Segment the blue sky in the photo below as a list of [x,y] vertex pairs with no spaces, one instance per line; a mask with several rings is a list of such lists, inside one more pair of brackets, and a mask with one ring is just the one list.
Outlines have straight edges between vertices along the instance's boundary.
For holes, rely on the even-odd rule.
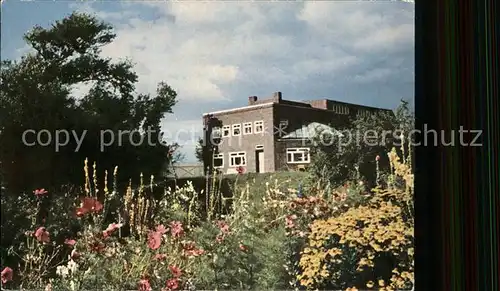
[[[46,26],[76,10],[88,12],[114,25],[117,36],[116,41],[104,48],[103,55],[117,59],[130,57],[140,78],[136,91],[153,93],[159,81],[166,81],[179,93],[179,103],[174,108],[174,113],[164,119],[163,128],[173,134],[182,145],[187,162],[193,162],[196,137],[201,134],[201,115],[206,112],[247,105],[248,96],[269,97],[273,92],[282,91],[284,99],[301,100],[325,98],[386,108],[395,108],[401,98],[413,101],[414,91],[414,4],[400,1],[351,2],[347,1],[269,2],[263,3],[226,1],[197,3],[193,1],[165,2],[114,2],[42,1],[24,2],[8,0],[2,2],[1,59],[14,59],[29,51],[22,38],[23,34],[35,25]],[[84,94],[92,84],[79,84],[72,92],[77,96]]]

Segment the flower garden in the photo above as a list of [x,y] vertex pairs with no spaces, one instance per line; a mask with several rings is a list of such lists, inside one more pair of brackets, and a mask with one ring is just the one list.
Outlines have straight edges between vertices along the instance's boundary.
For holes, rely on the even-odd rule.
[[400,158],[394,149],[387,156],[392,170],[386,181],[373,189],[366,189],[362,182],[356,180],[336,188],[312,182],[301,182],[279,179],[279,172],[263,181],[244,180],[245,173],[241,172],[235,177],[231,197],[224,197],[219,186],[222,175],[207,179],[207,189],[197,190],[191,182],[174,189],[164,189],[161,195],[156,195],[154,176],[147,183],[141,175],[138,189],[129,186],[121,192],[114,181],[119,173],[118,168],[110,175],[106,172],[104,185],[98,185],[96,163],[91,167],[86,160],[84,165],[85,181],[83,189],[68,187],[55,194],[41,188],[15,198],[2,197],[2,205],[17,206],[2,210],[2,233],[10,235],[12,243],[8,250],[2,250],[1,289],[76,290],[165,290],[280,289],[391,290],[412,289],[414,280],[413,189],[413,177],[409,158]]

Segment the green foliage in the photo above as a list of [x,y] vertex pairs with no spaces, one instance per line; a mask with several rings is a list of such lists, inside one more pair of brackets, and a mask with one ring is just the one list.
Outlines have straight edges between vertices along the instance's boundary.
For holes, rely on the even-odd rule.
[[[158,176],[164,168],[165,163],[172,159],[172,147],[158,142],[160,121],[166,113],[171,113],[177,97],[176,92],[165,82],[159,83],[155,96],[134,93],[137,76],[129,60],[116,61],[100,56],[101,48],[114,40],[115,36],[111,26],[88,14],[74,13],[48,28],[37,26],[25,35],[25,40],[35,51],[16,61],[3,61],[1,66],[0,123],[0,141],[2,148],[0,159],[5,182],[13,190],[24,190],[43,185],[47,188],[65,183],[77,184],[81,169],[74,166],[87,157],[100,161],[101,169],[111,169],[114,161],[119,160],[123,177],[139,176],[138,164],[147,165],[150,173]],[[23,132],[29,129],[37,131],[48,130],[54,135],[56,130],[74,130],[79,137],[86,131],[81,147],[76,151],[77,143],[71,135],[69,143],[56,151],[53,143],[49,146],[26,146],[21,139]],[[130,143],[131,130],[145,130],[149,129],[156,131],[150,140],[157,145],[150,145],[146,137],[139,147]],[[85,84],[91,85],[90,91],[79,99],[71,93],[74,88]],[[108,131],[105,142],[110,142],[111,131],[114,135],[114,143],[101,152],[101,131]],[[140,136],[137,132],[132,140],[137,142]],[[28,141],[32,143],[33,137],[28,134]],[[119,137],[118,130],[124,133]]]
[[[339,128],[342,135],[320,134],[314,139],[316,146],[312,150],[314,157],[310,169],[314,181],[320,180],[322,184],[329,183],[337,186],[343,184],[347,181],[355,181],[364,180],[368,188],[375,186],[377,182],[375,156],[382,156],[380,163],[381,169],[386,169],[389,163],[384,154],[400,142],[399,135],[395,130],[402,130],[407,136],[413,128],[413,116],[407,102],[402,100],[400,106],[395,110],[395,114],[380,112],[366,116],[359,116],[353,120],[348,128]],[[388,174],[385,170],[378,174],[383,175]]]

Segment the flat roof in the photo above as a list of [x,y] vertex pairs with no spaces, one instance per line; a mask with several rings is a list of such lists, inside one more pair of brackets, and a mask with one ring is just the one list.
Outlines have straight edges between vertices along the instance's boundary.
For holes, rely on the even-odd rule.
[[202,114],[205,116],[212,114],[218,114],[229,113],[237,111],[245,110],[250,109],[256,109],[260,108],[267,107],[274,104],[274,102],[269,102],[265,103],[253,105],[250,105],[241,107],[224,110],[216,111]]
[[[245,111],[254,109],[263,108],[275,105],[281,106],[285,106],[298,107],[313,110],[326,111],[326,109],[319,108],[306,106],[302,106],[295,104],[278,103],[273,101],[264,103],[233,108],[224,110],[215,111],[206,113],[203,113],[203,117],[209,115],[213,115],[231,113],[241,111]],[[284,100],[285,101],[289,101],[293,102],[302,103],[305,105],[310,105],[309,101],[310,102],[315,101],[328,101],[346,105],[377,110],[392,111],[391,109],[381,108],[346,102],[328,99],[315,99],[313,100],[302,101]]]

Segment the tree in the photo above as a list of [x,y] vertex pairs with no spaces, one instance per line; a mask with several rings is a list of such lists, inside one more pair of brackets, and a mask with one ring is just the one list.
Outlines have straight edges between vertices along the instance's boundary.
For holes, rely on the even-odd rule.
[[335,185],[340,185],[347,181],[358,180],[364,180],[368,183],[368,187],[374,186],[376,182],[376,157],[379,156],[380,172],[384,172],[388,165],[388,159],[386,154],[392,147],[400,142],[397,130],[404,132],[406,136],[413,128],[414,119],[406,101],[402,100],[400,106],[396,109],[394,114],[380,112],[367,116],[359,116],[351,121],[349,127],[339,129],[340,134],[317,135],[314,140],[315,148],[313,146],[314,158],[310,168],[313,177],[324,179]]
[[[25,35],[25,41],[34,49],[34,53],[27,54],[18,61],[3,61],[1,69],[0,122],[0,160],[8,187],[17,190],[67,183],[81,183],[83,161],[87,157],[92,161],[97,161],[101,177],[105,169],[111,172],[115,165],[119,166],[120,177],[125,181],[138,176],[142,170],[158,176],[173,154],[172,146],[158,140],[160,121],[166,113],[172,113],[172,108],[176,103],[177,93],[165,82],[159,82],[155,96],[134,92],[138,78],[129,59],[116,62],[101,56],[101,48],[114,40],[115,35],[111,26],[90,15],[82,13],[74,13],[60,21],[56,21],[50,28],[35,27]],[[56,153],[54,146],[26,146],[21,138],[27,129],[38,131],[46,130],[54,135],[56,130],[72,130],[79,135],[87,131],[80,148],[76,151],[78,143],[73,138]],[[72,94],[72,88],[88,81],[93,86],[87,94],[79,99]],[[103,132],[114,136],[115,142],[101,151]],[[153,143],[149,143],[146,135],[149,130]],[[141,144],[137,142],[141,137],[145,139]]]
[[204,157],[203,153],[204,147],[204,143],[203,138],[199,138],[195,148],[195,155],[196,159],[201,163],[204,163]]

